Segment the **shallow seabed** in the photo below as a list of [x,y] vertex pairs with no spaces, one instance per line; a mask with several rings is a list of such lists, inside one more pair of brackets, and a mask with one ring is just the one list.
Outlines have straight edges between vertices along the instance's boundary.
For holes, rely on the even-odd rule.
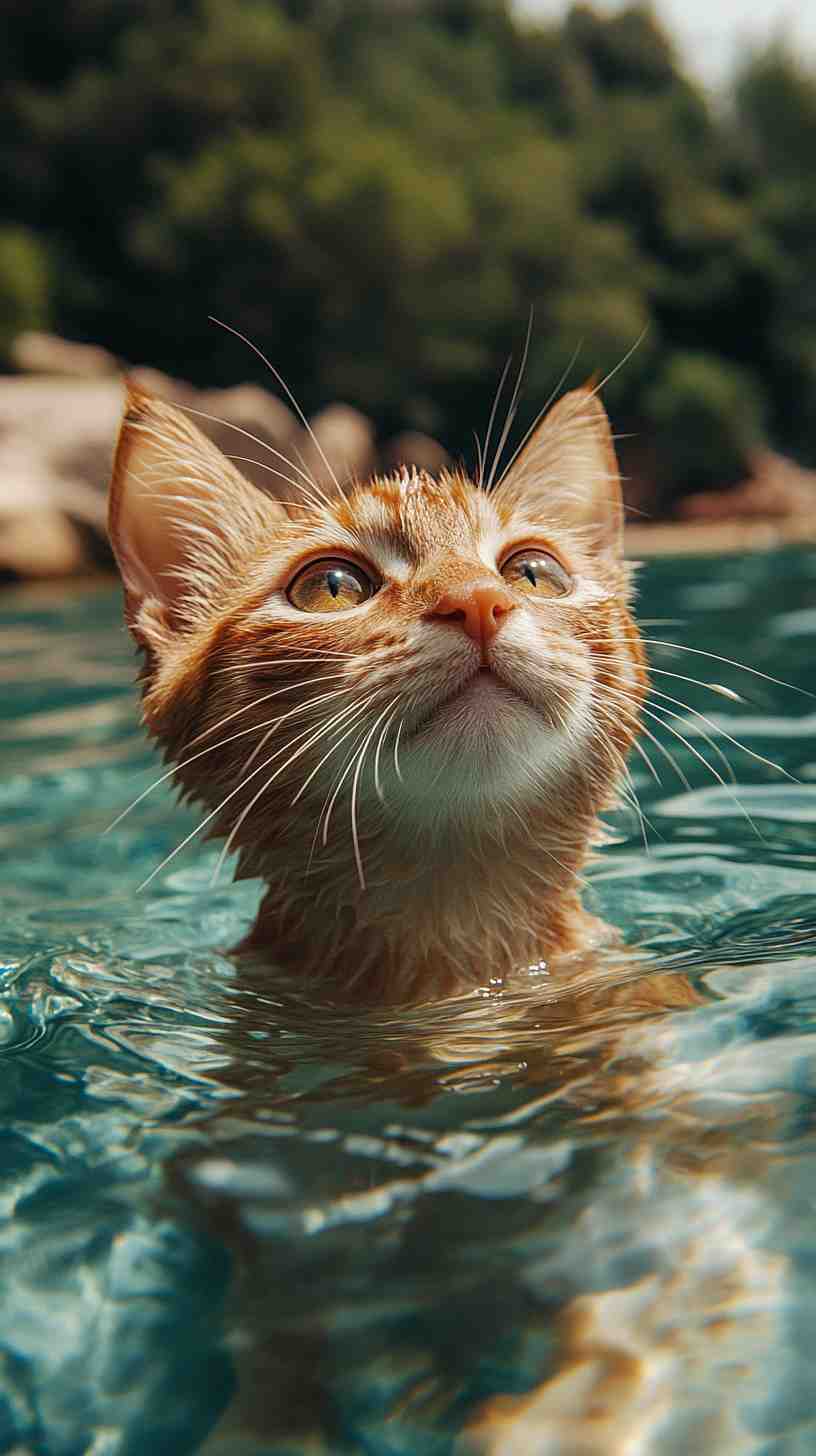
[[[646,721],[689,782],[645,739],[660,784],[635,757],[632,773],[647,823],[618,814],[617,839],[592,870],[590,900],[645,953],[626,968],[609,959],[526,973],[516,986],[404,1011],[333,1009],[267,969],[239,971],[225,952],[252,920],[257,886],[209,886],[218,848],[193,843],[140,895],[136,887],[196,822],[163,784],[103,839],[101,829],[161,771],[138,730],[133,657],[121,626],[118,592],[13,591],[0,601],[2,769],[0,1253],[0,1451],[22,1456],[263,1456],[409,1456],[742,1453],[811,1456],[816,1447],[816,1131],[816,899],[816,701],[709,658],[654,646],[654,666],[729,687],[743,703],[658,675],[658,690],[704,711],[667,722]],[[645,570],[640,607],[647,635],[735,658],[804,689],[815,689],[816,552],[801,550],[744,559],[662,562]]]

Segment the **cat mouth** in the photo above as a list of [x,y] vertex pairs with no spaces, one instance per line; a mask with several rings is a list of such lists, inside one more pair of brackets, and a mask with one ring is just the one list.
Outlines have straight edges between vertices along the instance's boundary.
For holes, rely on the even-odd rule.
[[540,713],[539,708],[489,668],[481,667],[463,683],[428,707],[414,723],[405,737],[414,740],[442,725],[446,719],[450,719],[450,725],[463,729],[480,726],[494,721],[503,709],[522,708]]

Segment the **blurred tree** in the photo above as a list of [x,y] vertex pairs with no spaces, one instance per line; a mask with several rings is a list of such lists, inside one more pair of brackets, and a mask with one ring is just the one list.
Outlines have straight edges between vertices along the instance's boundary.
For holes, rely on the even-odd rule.
[[735,91],[737,128],[753,171],[752,214],[755,226],[767,237],[769,294],[762,333],[762,357],[772,409],[771,424],[774,435],[812,464],[816,461],[816,288],[813,262],[816,239],[816,177],[812,166],[816,141],[816,76],[783,46],[777,45],[750,58],[738,77]]
[[739,78],[734,114],[713,107],[682,73],[670,41],[644,4],[608,17],[579,4],[560,25],[524,22],[508,0],[137,0],[6,0],[7,43],[0,55],[0,271],[4,334],[35,321],[204,383],[262,376],[259,360],[207,320],[211,313],[250,336],[279,365],[307,410],[340,396],[368,411],[382,431],[418,426],[472,458],[472,428],[484,430],[504,360],[519,349],[531,305],[536,309],[519,426],[568,372],[567,384],[592,372],[611,376],[605,392],[619,430],[637,428],[659,443],[663,473],[674,491],[731,477],[762,417],[780,444],[816,458],[816,299],[809,264],[816,224],[816,188],[809,169],[816,129],[816,80],[778,49],[752,59]]
[[16,335],[24,330],[42,328],[47,321],[50,289],[50,260],[44,247],[37,235],[24,227],[6,226],[0,228],[0,350],[6,350]]
[[624,90],[650,95],[676,89],[680,81],[675,53],[666,34],[659,25],[650,6],[635,4],[610,17],[602,16],[588,5],[578,4],[571,9],[565,23],[565,41],[585,58],[600,88],[609,92]]
[[646,410],[654,430],[655,442],[669,466],[663,504],[687,490],[703,489],[714,480],[721,488],[743,479],[748,472],[751,453],[761,441],[763,431],[762,408],[756,381],[733,365],[701,352],[672,353],[646,394]]

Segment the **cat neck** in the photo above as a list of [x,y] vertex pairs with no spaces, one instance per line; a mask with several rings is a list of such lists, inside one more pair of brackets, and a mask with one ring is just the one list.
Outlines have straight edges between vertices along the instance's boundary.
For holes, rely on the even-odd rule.
[[548,821],[539,813],[528,822],[523,816],[500,836],[486,828],[482,836],[418,838],[409,853],[401,833],[360,844],[367,880],[361,885],[352,853],[313,862],[308,874],[293,874],[292,844],[246,858],[241,872],[260,874],[269,884],[255,927],[239,950],[264,954],[312,982],[331,986],[332,994],[391,1002],[410,1001],[506,981],[516,970],[580,948],[603,937],[604,926],[584,910],[579,900],[580,875],[598,824],[589,812],[574,817],[568,829]]

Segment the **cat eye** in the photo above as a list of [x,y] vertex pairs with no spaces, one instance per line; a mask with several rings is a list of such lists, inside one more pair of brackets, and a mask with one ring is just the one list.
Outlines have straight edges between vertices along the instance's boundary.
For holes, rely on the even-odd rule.
[[557,560],[548,552],[533,548],[528,548],[512,554],[501,566],[501,575],[510,585],[522,591],[544,597],[561,596],[570,591],[572,584],[571,578]]
[[376,589],[375,584],[363,569],[356,564],[338,558],[311,562],[298,573],[287,589],[287,597],[292,605],[305,612],[330,613],[358,606],[372,596]]

